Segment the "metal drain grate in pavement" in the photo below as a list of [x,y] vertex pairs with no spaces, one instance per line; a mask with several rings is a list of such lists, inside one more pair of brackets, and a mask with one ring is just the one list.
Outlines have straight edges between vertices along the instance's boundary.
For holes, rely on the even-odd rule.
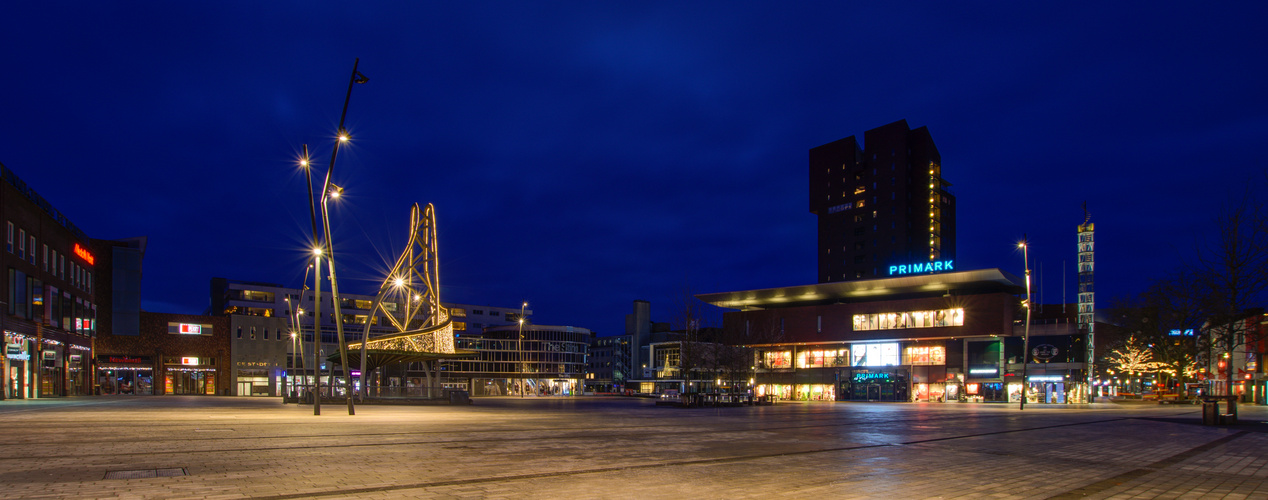
[[171,477],[188,476],[186,468],[162,468],[160,469],[150,469],[119,471],[110,471],[106,472],[104,479],[134,479],[164,477]]

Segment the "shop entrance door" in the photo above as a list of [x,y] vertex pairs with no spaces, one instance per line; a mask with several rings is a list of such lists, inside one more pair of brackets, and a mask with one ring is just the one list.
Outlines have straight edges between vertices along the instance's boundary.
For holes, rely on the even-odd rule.
[[881,386],[878,384],[869,384],[867,387],[867,399],[870,401],[876,401],[880,400],[881,396]]
[[252,382],[237,382],[237,395],[242,396],[248,396],[252,395]]

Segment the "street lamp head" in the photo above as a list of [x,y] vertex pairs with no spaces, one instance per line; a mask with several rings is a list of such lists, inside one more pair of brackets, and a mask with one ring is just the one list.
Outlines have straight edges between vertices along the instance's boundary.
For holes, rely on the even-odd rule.
[[323,252],[322,248],[318,247],[313,249],[313,254],[317,256],[322,256]]
[[290,335],[291,339],[295,339],[297,338],[297,334],[295,332],[291,332]]
[[523,318],[519,318],[518,321],[519,324],[523,326],[524,320]]
[[394,286],[399,287],[400,287],[404,286],[404,282],[403,278],[397,277],[394,281]]
[[331,184],[328,192],[330,197],[335,198],[339,198],[342,194],[343,188],[337,185]]

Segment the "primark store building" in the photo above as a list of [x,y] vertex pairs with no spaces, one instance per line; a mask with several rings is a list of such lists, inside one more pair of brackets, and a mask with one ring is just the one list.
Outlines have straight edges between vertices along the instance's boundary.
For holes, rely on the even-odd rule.
[[[716,306],[737,310],[722,315],[728,338],[743,338],[746,345],[753,347],[756,355],[751,382],[757,394],[788,400],[865,401],[966,401],[999,402],[1016,401],[1021,397],[1024,319],[1024,281],[998,269],[941,272],[927,268],[923,274],[909,274],[888,278],[705,294],[696,297]],[[1029,383],[1031,401],[1058,403],[1082,397],[1084,366],[1076,362],[1083,354],[1078,334],[1032,326]]]

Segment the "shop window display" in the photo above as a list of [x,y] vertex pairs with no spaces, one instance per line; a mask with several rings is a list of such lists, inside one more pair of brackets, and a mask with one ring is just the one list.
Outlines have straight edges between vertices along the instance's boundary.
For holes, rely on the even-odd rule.
[[964,310],[960,308],[947,309],[928,311],[913,311],[872,314],[859,314],[853,315],[853,331],[885,330],[892,329],[922,328],[964,326]]

